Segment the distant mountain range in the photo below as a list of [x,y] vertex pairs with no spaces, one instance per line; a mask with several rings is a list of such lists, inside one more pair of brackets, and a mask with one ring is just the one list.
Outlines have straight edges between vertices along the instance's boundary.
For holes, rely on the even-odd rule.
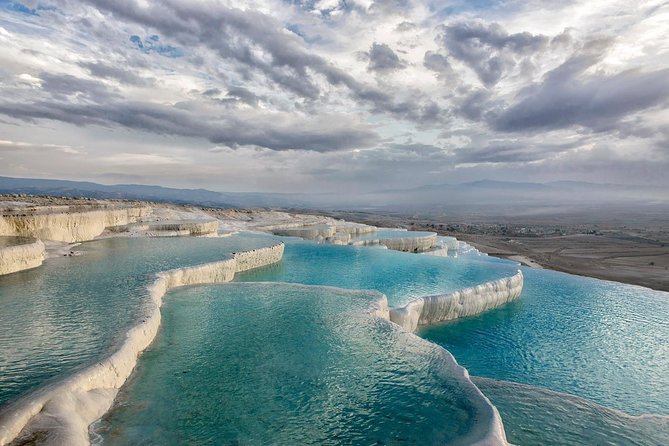
[[302,194],[219,192],[203,189],[183,189],[132,184],[106,185],[90,182],[61,180],[0,177],[0,193],[45,195],[73,197],[87,197],[103,199],[131,199],[215,207],[260,207],[327,210],[338,209],[396,212],[442,213],[447,212],[472,212],[486,214],[500,214],[535,213],[539,211],[561,211],[606,206],[669,207],[669,193],[665,188],[567,181],[540,183],[483,180],[457,184],[428,185],[410,189],[383,190],[358,194]]
[[286,206],[289,202],[292,207],[298,207],[306,205],[292,194],[254,193],[224,193],[201,189],[181,189],[158,186],[133,184],[106,185],[90,182],[64,180],[0,177],[0,193],[8,194],[26,194],[71,197],[82,197],[104,199],[122,199],[141,200],[216,207],[277,207]]

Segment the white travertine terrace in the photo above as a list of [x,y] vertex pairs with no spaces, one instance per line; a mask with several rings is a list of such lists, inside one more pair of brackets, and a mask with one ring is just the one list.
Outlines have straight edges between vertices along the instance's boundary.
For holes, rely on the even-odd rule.
[[156,279],[149,288],[151,301],[147,316],[127,333],[125,341],[118,350],[108,357],[53,385],[45,387],[6,406],[0,413],[0,445],[8,444],[19,436],[26,438],[39,433],[46,433],[43,445],[89,445],[88,427],[109,410],[118,391],[130,375],[140,355],[153,341],[159,329],[161,318],[160,308],[164,294],[172,288],[196,284],[228,282],[234,278],[235,273],[278,262],[283,256],[284,244],[280,243],[270,247],[235,253],[227,260],[165,271],[157,274]]
[[[281,261],[285,245],[281,243],[274,246],[236,253],[230,259],[201,265],[170,270],[157,274],[156,279],[150,287],[151,307],[146,318],[128,332],[125,341],[119,350],[101,361],[54,385],[46,387],[7,406],[0,413],[0,445],[4,445],[16,439],[27,439],[34,435],[42,434],[44,445],[89,445],[89,426],[109,410],[120,388],[131,374],[141,353],[153,340],[157,334],[161,319],[160,308],[164,294],[172,288],[187,285],[230,282],[237,273]],[[370,315],[397,323],[403,329],[413,333],[418,322],[431,323],[443,320],[445,316],[456,314],[460,317],[500,305],[503,299],[492,299],[494,304],[472,302],[461,306],[471,310],[442,310],[456,303],[445,304],[449,296],[467,296],[475,300],[490,300],[495,290],[502,294],[501,286],[485,284],[484,285],[443,296],[433,296],[413,301],[403,309],[389,309],[386,297],[378,292],[380,297],[370,311]],[[460,367],[446,350],[441,353],[450,356],[455,366],[454,372],[471,384],[479,413],[482,433],[475,433],[477,439],[471,444],[484,445],[507,445],[502,422],[498,411],[471,381],[465,368]],[[522,289],[522,275],[491,283],[504,282],[509,289]],[[403,311],[412,316],[401,320],[397,316]],[[423,302],[418,311],[417,301]]]
[[434,233],[424,236],[381,239],[365,240],[360,240],[350,243],[355,246],[367,246],[382,245],[387,247],[388,249],[407,252],[423,252],[428,250],[436,244],[437,240],[437,233]]
[[352,235],[358,235],[376,232],[377,228],[373,226],[339,220],[328,219],[326,221],[314,224],[292,223],[285,223],[257,227],[257,229],[270,232],[276,235],[298,237],[309,240],[322,241],[342,245],[350,243]]
[[364,224],[339,220],[329,217],[301,214],[293,214],[277,211],[262,211],[258,210],[241,214],[237,213],[234,217],[235,221],[244,220],[245,224],[244,229],[251,229],[259,231],[272,233],[276,235],[300,237],[304,239],[343,245],[349,244],[352,235],[358,235],[376,232],[376,227]]
[[337,232],[336,226],[324,224],[317,225],[286,228],[276,228],[271,231],[273,234],[281,236],[290,236],[303,238],[309,240],[323,240],[334,237]]
[[169,233],[175,235],[186,235],[197,236],[213,234],[217,234],[219,227],[219,221],[214,219],[199,219],[197,220],[163,221],[125,224],[127,225],[112,226],[107,229],[112,232],[122,233],[131,232],[146,232],[157,231],[157,235],[164,233]]
[[439,236],[436,245],[432,248],[428,250],[423,252],[422,254],[442,257],[449,257],[449,252],[453,252],[459,250],[459,244],[458,240],[454,237],[446,236]]
[[523,286],[523,274],[519,269],[516,275],[446,294],[423,297],[413,300],[403,307],[390,309],[390,320],[394,322],[410,332],[414,332],[419,325],[428,325],[463,317],[475,315],[502,305],[515,299],[521,294]]
[[[22,440],[45,433],[43,444],[89,445],[89,426],[109,410],[120,388],[131,374],[141,354],[157,335],[161,320],[160,309],[164,295],[169,289],[180,286],[231,281],[236,273],[278,262],[283,257],[284,245],[280,243],[271,247],[236,253],[226,260],[159,273],[150,288],[150,307],[146,318],[128,332],[122,346],[109,357],[57,383],[47,386],[8,405],[0,411],[0,445],[5,445],[17,438]],[[420,298],[399,309],[389,309],[384,295],[372,315],[395,323],[411,334],[419,326],[476,314],[497,307],[518,297],[522,289],[523,277],[520,271],[515,276],[447,294]],[[0,217],[0,235],[29,236],[68,242],[88,240],[100,235],[106,228],[127,226],[137,231],[138,225],[147,225],[145,230],[159,230],[160,222],[132,224],[147,213],[148,208],[109,208],[71,212],[55,209],[51,212],[7,215]],[[375,232],[378,228],[361,224],[339,221],[325,217],[305,216],[298,221],[264,221],[262,225],[248,225],[260,230],[341,244],[351,243],[351,235]],[[507,444],[501,419],[496,409],[472,383],[476,391],[484,435],[470,444]],[[390,249],[412,252],[425,252],[439,244],[436,234],[426,236],[356,241],[355,245],[384,245]],[[470,382],[468,373],[453,360],[458,374]],[[200,220],[196,225],[207,224],[208,220]],[[203,228],[198,226],[196,233]]]
[[0,247],[0,275],[8,274],[37,267],[41,265],[46,257],[46,252],[44,243],[39,239],[31,243],[26,243],[12,246]]
[[28,237],[71,243],[91,240],[99,235],[108,227],[129,224],[151,211],[149,207],[107,207],[88,209],[71,208],[66,207],[41,207],[35,212],[13,212],[0,216],[0,235]]

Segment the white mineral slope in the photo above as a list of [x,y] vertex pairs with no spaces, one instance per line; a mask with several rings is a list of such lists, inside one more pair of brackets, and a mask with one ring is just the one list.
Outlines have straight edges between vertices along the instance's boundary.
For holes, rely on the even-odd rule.
[[268,231],[276,235],[298,237],[309,240],[325,241],[340,244],[348,244],[352,235],[358,235],[376,232],[376,227],[343,221],[330,220],[324,223],[320,223],[311,225],[303,225],[297,226],[293,223],[282,225],[264,226],[262,230]]
[[46,257],[46,252],[44,243],[40,240],[36,240],[35,242],[5,247],[0,248],[0,275],[8,274],[37,267],[41,265]]
[[455,251],[457,251],[459,247],[458,241],[455,237],[445,236],[439,236],[435,245],[432,249],[423,252],[422,254],[443,257],[448,257],[450,252],[451,255],[455,255]]
[[328,241],[336,237],[338,242],[344,239],[348,242],[350,235],[358,235],[376,232],[377,228],[373,226],[341,220],[323,216],[303,214],[293,214],[277,211],[249,210],[244,211],[236,210],[228,210],[209,214],[218,217],[224,225],[235,227],[239,229],[249,229],[272,233],[276,235],[295,236],[311,240]]
[[392,250],[408,252],[424,252],[434,247],[437,241],[437,234],[433,233],[432,234],[423,236],[381,239],[365,240],[361,240],[353,241],[351,244],[355,246],[365,246],[382,245]]
[[150,207],[125,207],[111,208],[80,210],[51,209],[41,208],[40,212],[10,213],[0,216],[0,235],[29,237],[70,243],[91,240],[101,234],[107,227],[123,225],[133,222],[150,212]]
[[155,337],[158,331],[161,319],[160,309],[164,295],[170,288],[196,284],[227,282],[234,278],[235,273],[277,262],[282,259],[284,248],[283,242],[273,246],[233,254],[231,259],[157,273],[154,283],[149,288],[150,301],[147,315],[139,324],[128,331],[125,341],[115,353],[97,363],[59,382],[41,389],[18,400],[4,408],[0,413],[0,445],[5,445],[17,438],[26,439],[36,436],[46,438],[41,444],[75,446],[89,444],[89,426],[109,410],[118,391],[130,375],[136,364],[139,356]]
[[274,228],[271,232],[275,235],[284,236],[299,237],[308,240],[324,240],[335,236],[337,230],[336,226],[323,224],[308,226],[283,228]]
[[136,223],[107,227],[108,231],[115,233],[126,233],[146,235],[182,235],[199,236],[217,234],[219,229],[219,221],[214,219],[188,219],[190,220],[172,221],[160,221]]
[[401,326],[407,331],[414,332],[419,325],[428,325],[459,318],[478,314],[509,302],[515,299],[521,294],[523,286],[523,274],[519,269],[516,275],[450,293],[423,297],[413,300],[403,307],[390,309],[390,320]]

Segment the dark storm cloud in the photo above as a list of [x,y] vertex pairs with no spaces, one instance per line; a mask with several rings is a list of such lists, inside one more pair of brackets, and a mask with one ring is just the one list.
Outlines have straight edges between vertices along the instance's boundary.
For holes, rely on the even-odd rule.
[[101,82],[92,80],[81,79],[71,75],[55,74],[44,72],[39,75],[42,82],[42,89],[58,100],[63,100],[75,96],[84,98],[91,101],[100,102],[114,99],[120,97],[117,93],[112,91]]
[[426,68],[437,73],[438,77],[442,78],[447,79],[454,75],[453,69],[448,60],[446,56],[432,51],[427,51],[424,55],[423,64]]
[[407,10],[411,8],[412,5],[410,0],[376,0],[369,6],[369,12],[375,14],[380,14],[384,15],[389,14],[400,14]]
[[202,92],[202,95],[208,97],[214,97],[219,95],[223,92],[220,89],[216,88],[211,88]]
[[355,128],[349,123],[326,117],[308,120],[293,119],[287,122],[276,123],[271,116],[246,117],[225,115],[216,119],[204,120],[200,115],[192,113],[183,106],[179,108],[145,103],[111,102],[100,104],[79,104],[41,101],[30,103],[0,103],[0,113],[22,120],[47,119],[70,123],[80,126],[91,125],[109,126],[118,125],[128,128],[157,134],[204,138],[216,144],[223,144],[232,147],[248,145],[262,147],[277,151],[294,149],[321,152],[342,150],[371,145],[377,142],[377,134],[365,127]]
[[398,151],[405,153],[414,153],[423,155],[427,156],[438,155],[443,155],[443,149],[437,146],[429,144],[417,143],[394,143],[392,144],[388,144],[384,147]]
[[383,73],[393,71],[404,68],[405,64],[401,61],[397,55],[388,45],[381,43],[373,43],[368,53],[369,62],[368,66],[368,70]]
[[520,140],[514,141],[496,141],[481,147],[476,146],[459,148],[453,151],[455,161],[461,164],[472,163],[470,164],[483,163],[523,163],[532,161],[543,160],[556,154],[561,153],[577,148],[583,143],[582,138],[571,142],[553,144],[544,142],[538,144]]
[[261,98],[246,88],[233,86],[229,86],[227,96],[233,99],[253,106],[257,106]]
[[534,35],[526,32],[513,34],[507,33],[500,25],[493,23],[467,22],[441,26],[441,33],[438,39],[438,43],[448,50],[451,56],[463,62],[471,68],[486,86],[491,86],[497,83],[506,73],[517,65],[522,59],[532,55],[545,48],[549,41],[547,37],[539,35]]
[[526,131],[565,128],[577,125],[591,128],[596,131],[615,131],[618,120],[635,112],[657,106],[666,106],[669,99],[669,68],[647,72],[634,69],[608,75],[598,72],[586,75],[585,71],[603,58],[606,45],[601,42],[595,42],[588,45],[581,51],[573,55],[557,68],[547,73],[541,83],[529,87],[521,92],[517,102],[498,113],[491,114],[490,124],[497,130],[507,132]]
[[465,117],[470,120],[475,121],[482,120],[485,114],[488,113],[493,106],[494,102],[493,96],[487,89],[477,89],[460,96],[456,101],[456,107],[458,114]]
[[145,86],[149,84],[149,80],[145,79],[133,72],[117,66],[110,65],[106,63],[98,61],[99,62],[92,62],[80,63],[79,65],[88,70],[91,75],[104,79],[111,79],[116,80],[123,84],[138,86]]

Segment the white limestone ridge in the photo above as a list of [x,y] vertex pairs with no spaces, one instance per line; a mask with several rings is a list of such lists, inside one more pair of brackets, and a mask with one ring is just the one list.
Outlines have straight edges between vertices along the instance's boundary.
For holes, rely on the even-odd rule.
[[[281,260],[284,250],[283,242],[270,247],[234,253],[231,259],[157,273],[155,280],[149,288],[151,301],[147,316],[127,333],[125,341],[120,348],[110,356],[55,384],[45,387],[10,404],[0,411],[0,446],[16,440],[21,441],[39,437],[43,445],[89,445],[89,426],[104,415],[111,407],[120,388],[131,374],[141,354],[157,335],[161,320],[160,308],[165,293],[175,287],[198,284],[229,282],[234,278],[235,273],[271,264]],[[450,353],[442,348],[421,339],[424,342],[448,357],[454,375],[466,383],[478,421],[477,429],[468,434],[468,444],[483,445],[507,445],[506,438],[501,418],[497,410],[472,382],[466,369],[458,365]],[[397,320],[396,310],[389,310],[386,297],[380,293],[372,292],[378,297],[368,311],[371,316],[395,322],[398,330],[414,331],[416,324],[407,326]],[[461,291],[462,295],[472,294],[467,290],[479,290],[473,294],[489,296],[490,283],[475,288]],[[517,276],[504,280],[508,288],[512,282],[522,289],[522,273],[518,282]],[[434,313],[429,318],[421,313],[415,320],[421,320],[421,315],[430,320],[441,319],[436,305]],[[366,291],[345,290],[353,293],[370,294]],[[438,295],[421,299],[429,301]],[[474,313],[460,312],[460,316]]]
[[352,236],[371,233],[378,231],[376,227],[358,223],[349,222],[342,220],[337,220],[329,219],[320,223],[306,224],[299,222],[285,222],[278,224],[260,226],[255,229],[270,232],[276,235],[299,237],[304,239],[341,245],[350,244]]
[[456,257],[459,246],[459,242],[455,237],[447,236],[439,236],[436,243],[434,247],[428,250],[423,252],[422,254],[435,256],[442,257],[449,257],[449,255]]
[[158,221],[124,224],[126,225],[112,226],[107,228],[110,232],[121,233],[127,233],[151,236],[164,236],[168,235],[179,236],[195,236],[214,235],[218,233],[219,227],[219,221],[214,219],[190,219],[186,220],[164,221]]
[[475,315],[507,303],[515,299],[521,294],[523,286],[523,274],[519,269],[516,275],[446,294],[423,297],[413,300],[403,307],[390,309],[390,320],[401,326],[409,332],[414,332],[419,325],[429,325],[462,317]]
[[487,256],[488,254],[484,252],[478,250],[478,249],[464,241],[458,241],[458,253],[461,254],[472,254],[480,256]]
[[326,224],[319,224],[317,225],[295,227],[283,227],[273,228],[271,231],[274,235],[298,237],[309,240],[315,240],[322,241],[334,237],[337,232],[337,226]]
[[151,301],[147,315],[141,322],[128,331],[125,341],[118,350],[106,358],[61,381],[38,390],[4,407],[0,414],[0,445],[5,445],[17,438],[28,439],[34,435],[44,435],[43,445],[89,445],[89,426],[109,410],[118,391],[130,375],[140,355],[153,341],[158,331],[161,319],[160,309],[164,295],[170,288],[196,284],[228,282],[234,278],[235,273],[281,261],[285,244],[279,243],[274,246],[236,253],[230,259],[195,266],[176,269],[158,273],[154,282],[149,288]]
[[12,246],[0,247],[0,275],[7,274],[37,267],[41,265],[46,257],[46,252],[44,243],[39,239],[31,243],[26,243]]
[[437,233],[433,233],[424,236],[410,237],[412,236],[397,238],[378,239],[368,240],[361,240],[353,241],[351,244],[355,246],[368,246],[381,245],[387,247],[388,249],[407,252],[422,252],[427,251],[435,245],[437,241]]
[[151,208],[147,207],[112,207],[106,206],[90,208],[80,207],[56,206],[54,207],[41,207],[37,210],[25,211],[17,210],[0,216],[0,235],[28,237],[70,243],[90,240],[98,236],[108,227],[129,224],[150,212]]

